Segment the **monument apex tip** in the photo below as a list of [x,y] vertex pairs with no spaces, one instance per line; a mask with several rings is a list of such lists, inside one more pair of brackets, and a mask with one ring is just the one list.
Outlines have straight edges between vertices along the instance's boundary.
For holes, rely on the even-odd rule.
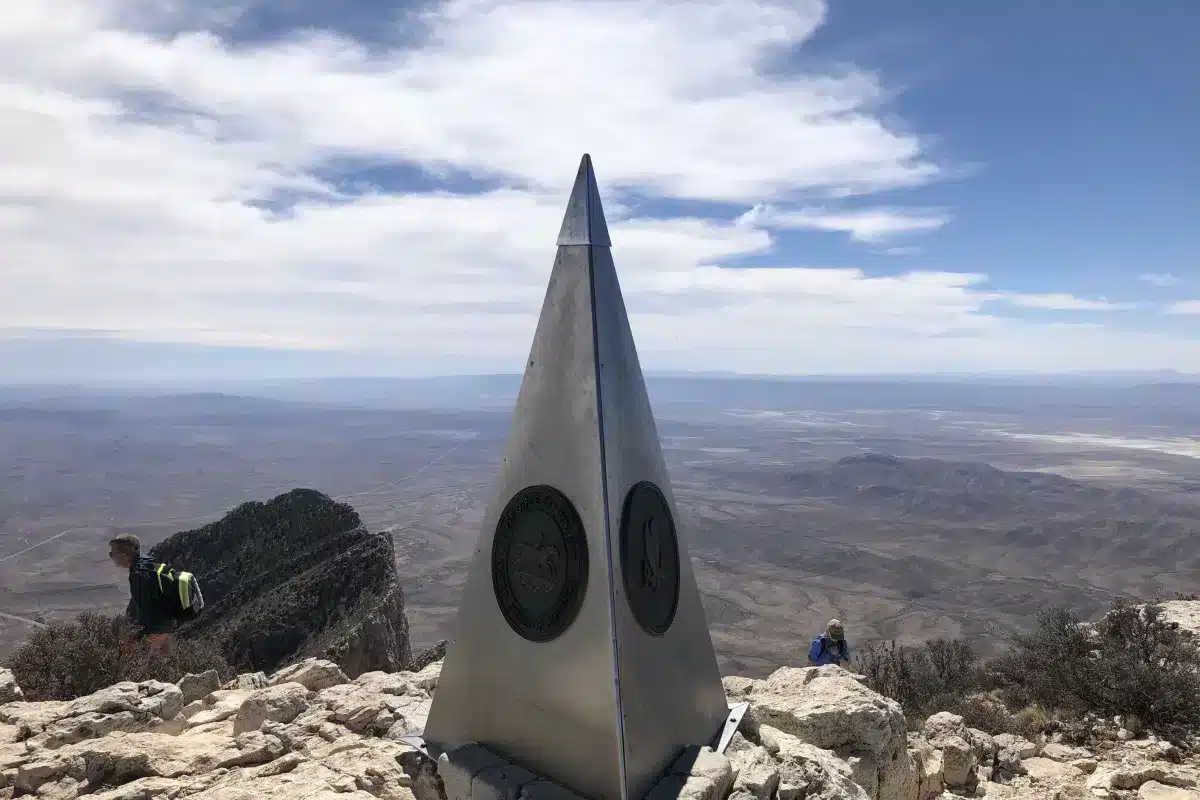
[[585,152],[582,157],[568,203],[557,242],[558,246],[587,246],[610,247],[611,244],[590,154]]

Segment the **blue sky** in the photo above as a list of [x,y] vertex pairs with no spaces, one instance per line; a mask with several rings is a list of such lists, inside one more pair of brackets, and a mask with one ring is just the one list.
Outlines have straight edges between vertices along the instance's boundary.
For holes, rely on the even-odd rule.
[[0,9],[0,147],[13,165],[0,178],[0,381],[518,371],[529,345],[553,255],[553,240],[580,153],[592,152],[605,200],[619,271],[644,367],[796,374],[1167,369],[1200,373],[1200,235],[1195,230],[1200,56],[1191,51],[1200,9],[1180,2],[1059,4],[782,0],[461,0],[408,7],[372,2],[168,3],[157,0],[55,0]]
[[[947,266],[971,263],[993,275],[1003,288],[1110,296],[1149,303],[1174,297],[1135,279],[1142,273],[1171,273],[1180,278],[1200,278],[1200,237],[1193,231],[1200,169],[1195,142],[1200,141],[1199,88],[1200,56],[1195,47],[1200,10],[1187,3],[1151,2],[1133,6],[1111,0],[1085,4],[1022,2],[1005,3],[874,2],[835,5],[829,23],[813,44],[882,69],[905,89],[896,106],[908,125],[934,133],[951,162],[980,165],[977,174],[912,192],[909,200],[954,208],[955,222],[922,242],[924,253],[906,258]],[[1178,331],[1197,330],[1186,319]]]

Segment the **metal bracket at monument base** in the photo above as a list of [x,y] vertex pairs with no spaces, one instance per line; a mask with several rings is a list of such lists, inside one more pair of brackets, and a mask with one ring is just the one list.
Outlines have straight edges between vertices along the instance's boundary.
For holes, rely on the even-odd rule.
[[[566,800],[570,798],[580,799],[568,790],[559,787],[544,779],[536,778],[528,784],[538,784],[539,791],[529,791],[525,786],[517,787],[510,787],[514,798],[525,800]],[[731,706],[725,722],[721,729],[713,738],[710,745],[716,753],[723,754],[728,747],[742,720],[749,707],[749,702],[742,702]],[[436,744],[426,742],[422,734],[409,734],[399,738],[399,741],[412,746],[434,762],[438,762],[443,752]],[[480,800],[470,786],[476,776],[484,776],[489,769],[495,769],[499,766],[481,761],[475,765],[478,770],[470,770],[473,774],[469,776],[466,796],[461,796],[461,791],[456,793],[455,797],[448,796],[447,800]],[[524,772],[518,765],[511,765],[515,772]],[[490,797],[492,793],[480,791],[481,795],[487,793]]]
[[435,747],[431,748],[426,742],[421,734],[410,734],[409,735],[401,736],[398,740],[415,748],[436,763],[441,754],[441,750]]
[[743,702],[731,706],[729,714],[723,727],[712,746],[716,753],[723,754],[728,747],[742,720],[749,707],[749,702]]

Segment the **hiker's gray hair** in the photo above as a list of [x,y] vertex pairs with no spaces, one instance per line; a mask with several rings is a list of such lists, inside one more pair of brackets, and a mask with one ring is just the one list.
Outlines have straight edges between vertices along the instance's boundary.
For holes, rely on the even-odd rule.
[[141,555],[141,543],[138,537],[132,534],[122,534],[110,540],[109,544],[119,551],[131,556],[136,559]]

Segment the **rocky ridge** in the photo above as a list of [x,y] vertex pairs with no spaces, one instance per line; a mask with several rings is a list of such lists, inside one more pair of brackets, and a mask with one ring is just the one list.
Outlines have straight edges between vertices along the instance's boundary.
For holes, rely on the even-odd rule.
[[239,505],[219,520],[196,530],[178,533],[150,549],[149,556],[198,575],[207,605],[203,614],[180,629],[180,637],[213,640],[235,666],[270,671],[309,657],[333,660],[352,677],[374,670],[398,671],[412,662],[403,591],[399,583],[392,537],[368,531],[353,508],[310,489],[295,489],[265,503],[250,502]]
[[[67,800],[88,796],[93,800],[276,800],[468,800],[499,795],[528,800],[574,800],[574,796],[474,745],[457,749],[434,763],[401,737],[423,728],[442,667],[439,660],[416,672],[367,672],[352,680],[331,660],[309,659],[272,674],[244,674],[222,686],[215,672],[188,676],[177,683],[123,683],[74,701],[28,702],[15,699],[0,706],[0,800],[27,797]],[[928,718],[921,733],[908,731],[900,705],[869,690],[859,677],[835,667],[784,668],[761,680],[727,676],[724,683],[730,702],[749,702],[750,708],[724,755],[705,748],[684,753],[651,795],[651,800],[925,800],[976,797],[1021,799],[1200,800],[1200,757],[1153,738],[1118,737],[1093,749],[1069,746],[1052,738],[1032,742],[1010,735],[993,736],[965,726],[961,718],[944,712]],[[0,692],[13,699],[19,691],[10,674],[0,671]]]

